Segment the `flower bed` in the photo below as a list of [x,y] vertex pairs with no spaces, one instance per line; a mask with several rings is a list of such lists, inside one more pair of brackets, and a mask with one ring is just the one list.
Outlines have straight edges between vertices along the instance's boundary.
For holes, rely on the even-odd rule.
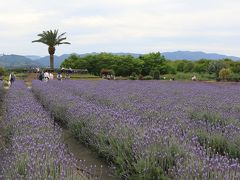
[[[78,161],[74,159],[72,155],[68,153],[65,146],[61,141],[61,130],[59,126],[55,124],[49,113],[45,111],[40,103],[36,101],[31,91],[21,82],[15,82],[8,91],[5,98],[4,104],[6,107],[6,112],[4,120],[5,128],[8,130],[6,135],[9,141],[10,146],[6,148],[0,157],[0,179],[72,179],[85,178],[84,172],[77,170]],[[80,170],[83,167],[79,167]]]
[[239,136],[239,109],[240,96],[238,95],[239,89],[239,85],[198,83],[166,82],[152,81],[148,82],[116,81],[118,82],[102,81],[95,82],[85,81],[67,81],[61,82],[53,81],[46,83],[35,81],[33,84],[33,90],[35,94],[39,99],[59,121],[68,126],[79,140],[95,148],[99,153],[115,165],[119,174],[125,178],[132,178],[159,179],[163,178],[182,179],[190,178],[207,179],[221,178],[231,179],[240,177],[240,167],[237,159],[240,157],[238,144]]

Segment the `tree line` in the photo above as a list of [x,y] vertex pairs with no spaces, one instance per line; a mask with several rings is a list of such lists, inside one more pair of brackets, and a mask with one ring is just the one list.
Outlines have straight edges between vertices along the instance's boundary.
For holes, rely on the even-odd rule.
[[231,80],[235,80],[240,79],[239,72],[240,74],[240,62],[236,62],[229,59],[215,60],[203,59],[196,61],[182,60],[178,60],[174,61],[168,60],[159,52],[154,53],[145,54],[138,57],[134,57],[130,55],[116,55],[109,53],[104,53],[89,55],[83,57],[73,54],[69,58],[65,59],[61,66],[65,68],[80,69],[87,69],[89,73],[96,75],[100,75],[102,70],[105,69],[111,70],[116,76],[150,76],[157,80],[158,75],[172,74],[173,75],[179,72],[186,73],[211,74],[215,75],[215,79]]

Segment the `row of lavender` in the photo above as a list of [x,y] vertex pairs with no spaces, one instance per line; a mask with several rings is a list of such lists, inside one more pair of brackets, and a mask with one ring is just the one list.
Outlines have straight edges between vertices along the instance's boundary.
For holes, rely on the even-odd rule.
[[3,98],[5,93],[3,83],[3,81],[0,81],[0,153],[1,153],[5,145],[4,142],[3,133],[2,124],[3,122],[1,121],[3,114],[3,105],[2,107],[3,102]]
[[4,100],[3,99],[4,94],[5,90],[4,89],[4,85],[3,81],[0,81],[0,101]]
[[0,156],[0,179],[69,179],[86,178],[84,172],[77,170],[77,164],[79,165],[76,159],[74,159],[72,155],[68,153],[65,147],[61,142],[61,130],[59,126],[55,125],[53,120],[50,118],[50,114],[45,111],[40,103],[36,101],[32,93],[24,84],[24,82],[15,82],[8,91],[5,98],[4,105],[6,107],[6,111],[4,121],[7,137],[10,141],[8,146]]
[[220,178],[231,179],[239,177],[240,168],[237,159],[239,156],[239,148],[238,144],[239,136],[239,103],[240,98],[237,93],[240,89],[238,85],[222,85],[199,83],[157,82],[143,82],[121,81],[116,82],[102,81],[69,81],[61,82],[53,81],[46,84],[37,81],[33,83],[33,90],[42,102],[53,114],[56,118],[69,126],[79,140],[89,144],[97,149],[99,153],[114,162],[120,174],[124,177],[160,178],[164,177],[175,178],[196,178],[209,179]]

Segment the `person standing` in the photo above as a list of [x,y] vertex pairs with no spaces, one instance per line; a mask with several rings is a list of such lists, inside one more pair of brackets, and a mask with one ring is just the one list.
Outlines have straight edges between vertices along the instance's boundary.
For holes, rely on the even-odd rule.
[[10,86],[13,84],[16,78],[15,74],[14,73],[13,71],[11,74],[10,72],[9,78]]
[[192,77],[192,81],[196,81],[197,79],[195,75],[193,76]]
[[50,71],[49,76],[49,80],[53,80],[54,78],[54,76]]
[[42,81],[44,77],[44,73],[42,72],[40,73],[39,74],[38,78],[41,82]]
[[57,77],[58,80],[61,81],[62,81],[62,76],[60,72],[58,72]]
[[49,74],[47,70],[44,74],[44,80],[47,82],[50,78],[49,79]]

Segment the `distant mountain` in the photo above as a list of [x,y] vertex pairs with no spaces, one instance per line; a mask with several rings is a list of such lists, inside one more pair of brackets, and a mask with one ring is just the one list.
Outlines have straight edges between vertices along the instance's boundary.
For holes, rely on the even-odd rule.
[[41,56],[32,55],[28,55],[24,57],[28,58],[32,60],[36,60],[42,58]]
[[202,59],[208,59],[215,60],[228,58],[233,60],[235,61],[239,61],[240,59],[239,57],[232,56],[228,56],[214,53],[206,53],[198,51],[194,52],[195,51],[177,51],[175,52],[168,52],[162,53],[167,59],[172,60],[190,60],[194,61]]
[[11,54],[13,55],[6,55],[0,56],[0,66],[6,68],[28,68],[37,67],[41,67],[41,65],[40,64],[36,62],[31,60],[32,59],[27,58],[24,56],[17,55]]
[[[71,55],[72,54],[63,54],[65,55],[58,56],[54,55],[54,67],[56,68],[60,67],[61,63]],[[45,67],[49,67],[50,65],[50,59],[49,61],[50,57],[49,56],[45,56],[45,57],[40,58],[34,61],[34,62],[38,62],[36,63],[43,65]]]
[[[140,56],[141,55],[143,54],[131,53],[125,53],[121,52],[119,53],[113,53],[111,54],[122,56],[126,56],[130,55],[136,58]],[[82,56],[84,56],[89,54],[81,54],[83,55],[79,55]],[[91,53],[90,52],[90,54],[91,54]],[[96,52],[96,54],[97,54],[97,53]]]

